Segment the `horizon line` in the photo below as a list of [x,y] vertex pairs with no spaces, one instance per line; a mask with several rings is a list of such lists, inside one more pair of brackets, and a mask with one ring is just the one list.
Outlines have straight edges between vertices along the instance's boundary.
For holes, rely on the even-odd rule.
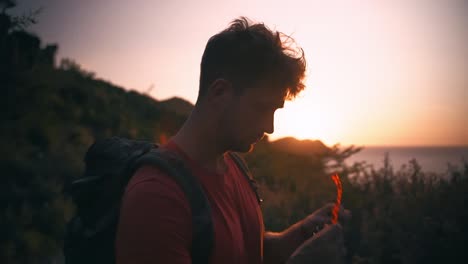
[[341,147],[351,147],[349,146],[368,148],[373,148],[377,147],[382,148],[388,147],[389,148],[405,148],[412,147],[417,148],[440,147],[440,148],[447,147],[459,147],[468,148],[468,143],[456,144],[413,144],[415,145],[409,144],[344,144],[339,142],[332,144],[327,144],[323,141],[321,139],[313,138],[300,139],[296,137],[291,135],[278,137],[273,140],[268,134],[268,142],[273,142],[287,138],[292,138],[299,141],[318,141],[322,142],[326,146],[331,146],[338,145]]

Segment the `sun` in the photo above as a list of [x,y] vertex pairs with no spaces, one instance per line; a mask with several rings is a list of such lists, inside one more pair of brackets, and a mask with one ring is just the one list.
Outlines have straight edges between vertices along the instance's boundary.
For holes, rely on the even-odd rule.
[[339,114],[338,112],[334,112],[332,107],[326,107],[323,103],[319,104],[321,98],[315,98],[312,96],[305,95],[291,102],[286,102],[284,109],[277,110],[275,114],[275,132],[269,137],[273,140],[284,137],[294,137],[298,139],[303,139],[320,140],[327,145],[333,145],[340,142],[342,131]]

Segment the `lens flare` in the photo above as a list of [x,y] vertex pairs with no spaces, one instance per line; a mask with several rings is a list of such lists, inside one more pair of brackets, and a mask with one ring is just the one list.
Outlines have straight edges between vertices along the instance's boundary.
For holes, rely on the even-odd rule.
[[164,144],[167,143],[168,140],[167,137],[165,133],[161,133],[159,137],[159,142],[160,144]]
[[331,177],[337,189],[337,195],[336,199],[335,204],[332,211],[332,223],[335,224],[338,222],[338,215],[341,204],[342,192],[342,185],[339,177],[338,174],[333,174]]

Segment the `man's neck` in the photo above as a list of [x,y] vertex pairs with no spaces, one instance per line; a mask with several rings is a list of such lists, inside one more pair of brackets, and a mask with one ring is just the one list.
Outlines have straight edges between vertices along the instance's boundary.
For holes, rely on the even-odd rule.
[[221,141],[215,125],[208,123],[212,120],[206,118],[202,118],[196,110],[194,111],[182,127],[172,139],[191,159],[199,163],[203,167],[216,172],[221,173],[225,172],[224,155],[226,151],[223,146],[220,145]]

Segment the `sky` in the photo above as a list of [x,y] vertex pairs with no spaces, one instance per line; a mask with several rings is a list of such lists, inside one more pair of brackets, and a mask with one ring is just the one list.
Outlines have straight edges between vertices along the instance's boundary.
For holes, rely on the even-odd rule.
[[320,139],[327,145],[396,146],[435,146],[468,145],[468,0],[361,0],[323,1],[307,0],[301,1],[203,0],[191,1],[169,0],[146,1],[142,0],[19,0],[17,7],[9,13],[22,14],[42,7],[37,24],[27,28],[42,38],[43,44],[56,42],[59,46],[58,58],[72,58],[85,69],[93,72],[100,78],[122,87],[145,93],[160,101],[176,96],[194,103],[197,97],[200,59],[207,41],[210,37],[227,27],[230,21],[242,15],[293,37],[299,46],[304,49],[308,65],[305,91],[294,101],[286,103],[285,108],[277,111],[275,117],[275,131],[269,138],[292,136],[301,139]]

